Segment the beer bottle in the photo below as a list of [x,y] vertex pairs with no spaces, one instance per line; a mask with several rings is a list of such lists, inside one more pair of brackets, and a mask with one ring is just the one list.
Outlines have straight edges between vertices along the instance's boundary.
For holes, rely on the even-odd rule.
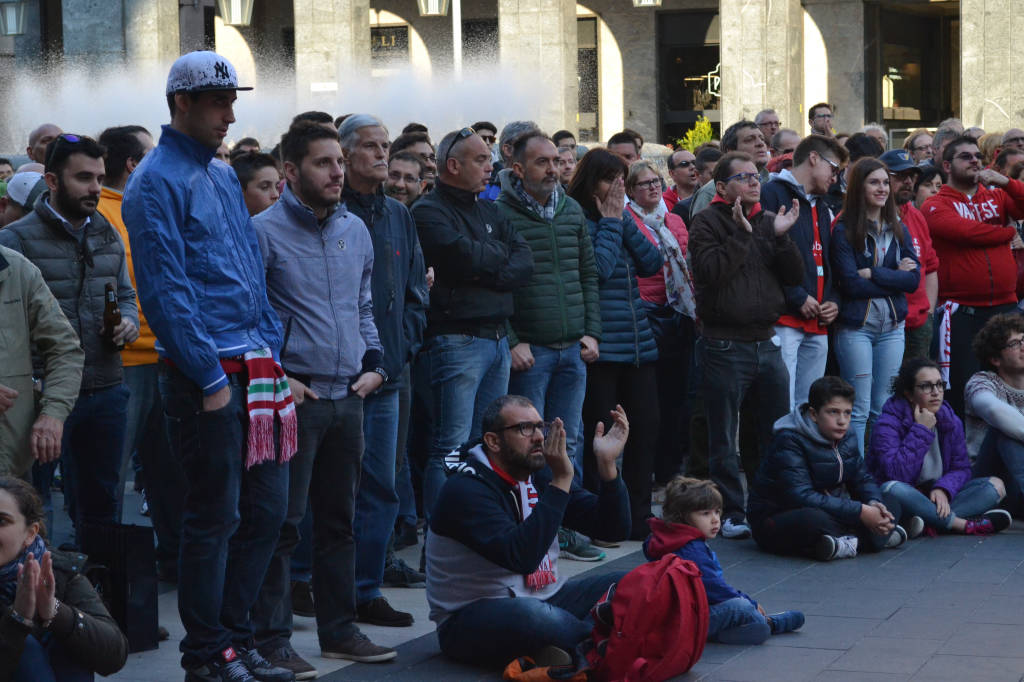
[[115,343],[113,339],[114,333],[114,329],[121,323],[122,319],[118,304],[115,287],[113,283],[109,282],[105,284],[105,292],[104,296],[105,300],[103,317],[104,337],[108,350],[115,351],[121,351],[124,347],[124,343]]

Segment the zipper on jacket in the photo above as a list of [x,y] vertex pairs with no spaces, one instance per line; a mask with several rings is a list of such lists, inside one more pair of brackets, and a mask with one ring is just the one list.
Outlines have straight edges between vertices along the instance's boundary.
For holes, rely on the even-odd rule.
[[838,449],[837,445],[833,445],[833,451],[837,459],[839,466],[839,476],[837,481],[837,485],[841,484],[843,480],[844,474],[844,467],[841,456]]
[[558,296],[562,329],[560,336],[560,340],[565,340],[568,334],[568,323],[566,311],[567,305],[564,284],[561,274],[559,251],[557,239],[557,227],[554,219],[550,221],[543,221],[549,224],[549,234],[553,257],[553,264]]
[[640,351],[638,323],[635,306],[632,296],[632,288],[631,283],[634,280],[628,258],[625,263],[627,272],[626,282],[627,296],[633,321],[634,343],[635,358],[633,363],[635,367],[639,367],[640,363]]
[[[336,332],[336,338],[342,338],[342,334],[340,326],[338,322],[337,311],[334,302],[333,278],[331,275],[330,264],[330,260],[327,255],[326,238],[323,230],[317,229],[318,235],[320,239],[325,272],[327,275],[327,293]],[[330,384],[334,386],[340,370],[342,348],[340,343],[335,358],[335,369]],[[357,326],[361,322],[357,317]],[[346,393],[348,393],[348,387],[346,382]],[[356,292],[357,298],[360,292]],[[348,378],[342,377],[343,381]],[[324,230],[328,226],[324,225]]]

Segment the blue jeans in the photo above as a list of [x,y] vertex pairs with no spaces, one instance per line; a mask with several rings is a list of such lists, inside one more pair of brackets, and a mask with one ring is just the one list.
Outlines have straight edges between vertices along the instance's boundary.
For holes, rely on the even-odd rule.
[[399,501],[395,488],[396,454],[399,420],[399,394],[397,390],[386,390],[366,397],[363,406],[363,423],[364,447],[361,475],[355,504],[354,533],[356,549],[355,575],[358,605],[380,597],[387,546],[398,514]]
[[409,458],[408,437],[410,428],[413,392],[410,365],[406,364],[398,391],[399,395],[399,418],[398,441],[396,449],[396,479],[395,486],[399,501],[398,519],[407,524],[412,525],[417,524],[416,498],[412,482],[411,469]]
[[973,476],[978,477],[997,476],[1003,480],[1006,488],[1006,507],[1016,517],[1024,516],[1024,443],[1004,434],[996,429],[990,428],[978,452],[972,471]]
[[923,493],[913,486],[900,481],[888,481],[881,486],[884,504],[899,522],[911,516],[920,516],[928,527],[942,531],[948,531],[956,518],[966,519],[983,513],[995,507],[1000,502],[1000,496],[987,476],[970,479],[950,502],[951,513],[945,517],[941,517],[937,514],[935,503]]
[[312,517],[312,584],[319,639],[326,644],[350,639],[358,630],[355,624],[355,544],[353,536],[353,521],[363,447],[363,400],[354,394],[342,399],[308,399],[296,409],[299,422],[298,451],[288,465],[287,513],[271,557],[270,564],[252,612],[257,648],[273,649],[288,642],[292,633],[292,617],[290,560],[299,543],[305,518]]
[[582,448],[577,447],[582,429],[582,410],[586,386],[587,369],[580,354],[580,347],[576,342],[567,348],[559,350],[531,344],[530,348],[534,358],[534,365],[525,371],[511,373],[509,381],[509,393],[524,396],[532,402],[545,421],[551,421],[557,417],[563,420],[566,432],[566,450],[573,459],[576,483],[582,486]]
[[447,657],[464,662],[500,668],[519,656],[530,655],[550,644],[571,653],[579,643],[589,636],[594,623],[588,613],[612,584],[620,581],[626,572],[612,572],[590,577],[579,577],[568,580],[557,593],[545,601],[531,597],[482,599],[465,606],[440,624],[437,629],[440,648]]
[[425,343],[430,365],[430,381],[434,406],[433,440],[424,474],[423,494],[424,512],[428,517],[446,477],[443,458],[467,442],[479,438],[482,413],[490,403],[507,393],[510,369],[510,354],[507,338],[493,339],[461,334],[431,336]]
[[868,324],[858,329],[840,327],[836,336],[836,352],[842,378],[853,386],[856,393],[853,406],[852,425],[856,434],[858,448],[863,457],[866,430],[869,423],[873,424],[891,393],[891,382],[898,372],[902,362],[904,347],[904,336],[903,322],[898,325],[889,325],[884,330],[875,328]]
[[765,618],[748,599],[737,597],[715,604],[709,605],[709,613],[708,640],[726,644],[747,645],[762,644],[770,635],[770,629]]
[[84,666],[68,658],[55,638],[47,633],[41,642],[32,635],[26,637],[24,650],[14,674],[12,682],[93,682],[95,675]]
[[828,354],[828,335],[809,333],[801,329],[776,324],[775,331],[781,342],[781,352],[790,377],[790,411],[795,410],[808,400],[810,384],[825,374]]
[[286,510],[289,468],[272,461],[245,468],[249,420],[247,408],[247,378],[244,373],[229,375],[231,398],[225,407],[212,411],[202,411],[202,390],[177,369],[165,364],[160,366],[160,385],[172,453],[180,460],[186,483],[178,572],[178,608],[186,633],[180,645],[183,667],[190,668],[204,664],[229,646],[250,642],[253,633],[250,615],[277,541]]
[[123,452],[129,390],[123,383],[105,388],[80,392],[74,408],[64,423],[61,460],[65,494],[70,515],[76,527],[84,522],[112,523],[116,521],[117,505],[117,489],[120,478],[121,456]]

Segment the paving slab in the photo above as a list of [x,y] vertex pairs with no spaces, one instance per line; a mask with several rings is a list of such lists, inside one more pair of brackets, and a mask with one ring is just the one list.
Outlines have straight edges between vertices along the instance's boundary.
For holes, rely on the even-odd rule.
[[953,656],[940,654],[933,657],[910,679],[914,682],[1015,682],[1024,676],[1024,660],[1017,658],[986,656]]
[[913,674],[923,666],[942,644],[941,639],[922,639],[865,637],[829,665],[829,669],[862,672]]

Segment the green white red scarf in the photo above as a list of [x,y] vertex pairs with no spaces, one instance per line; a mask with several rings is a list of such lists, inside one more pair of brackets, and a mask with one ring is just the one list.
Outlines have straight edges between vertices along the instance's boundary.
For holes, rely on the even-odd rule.
[[[248,444],[246,462],[246,468],[268,461],[288,462],[297,450],[297,418],[287,379],[281,366],[274,360],[270,350],[266,348],[245,353],[244,360],[249,376],[247,399],[249,419]],[[275,457],[274,436],[274,415],[280,420],[279,457]]]

